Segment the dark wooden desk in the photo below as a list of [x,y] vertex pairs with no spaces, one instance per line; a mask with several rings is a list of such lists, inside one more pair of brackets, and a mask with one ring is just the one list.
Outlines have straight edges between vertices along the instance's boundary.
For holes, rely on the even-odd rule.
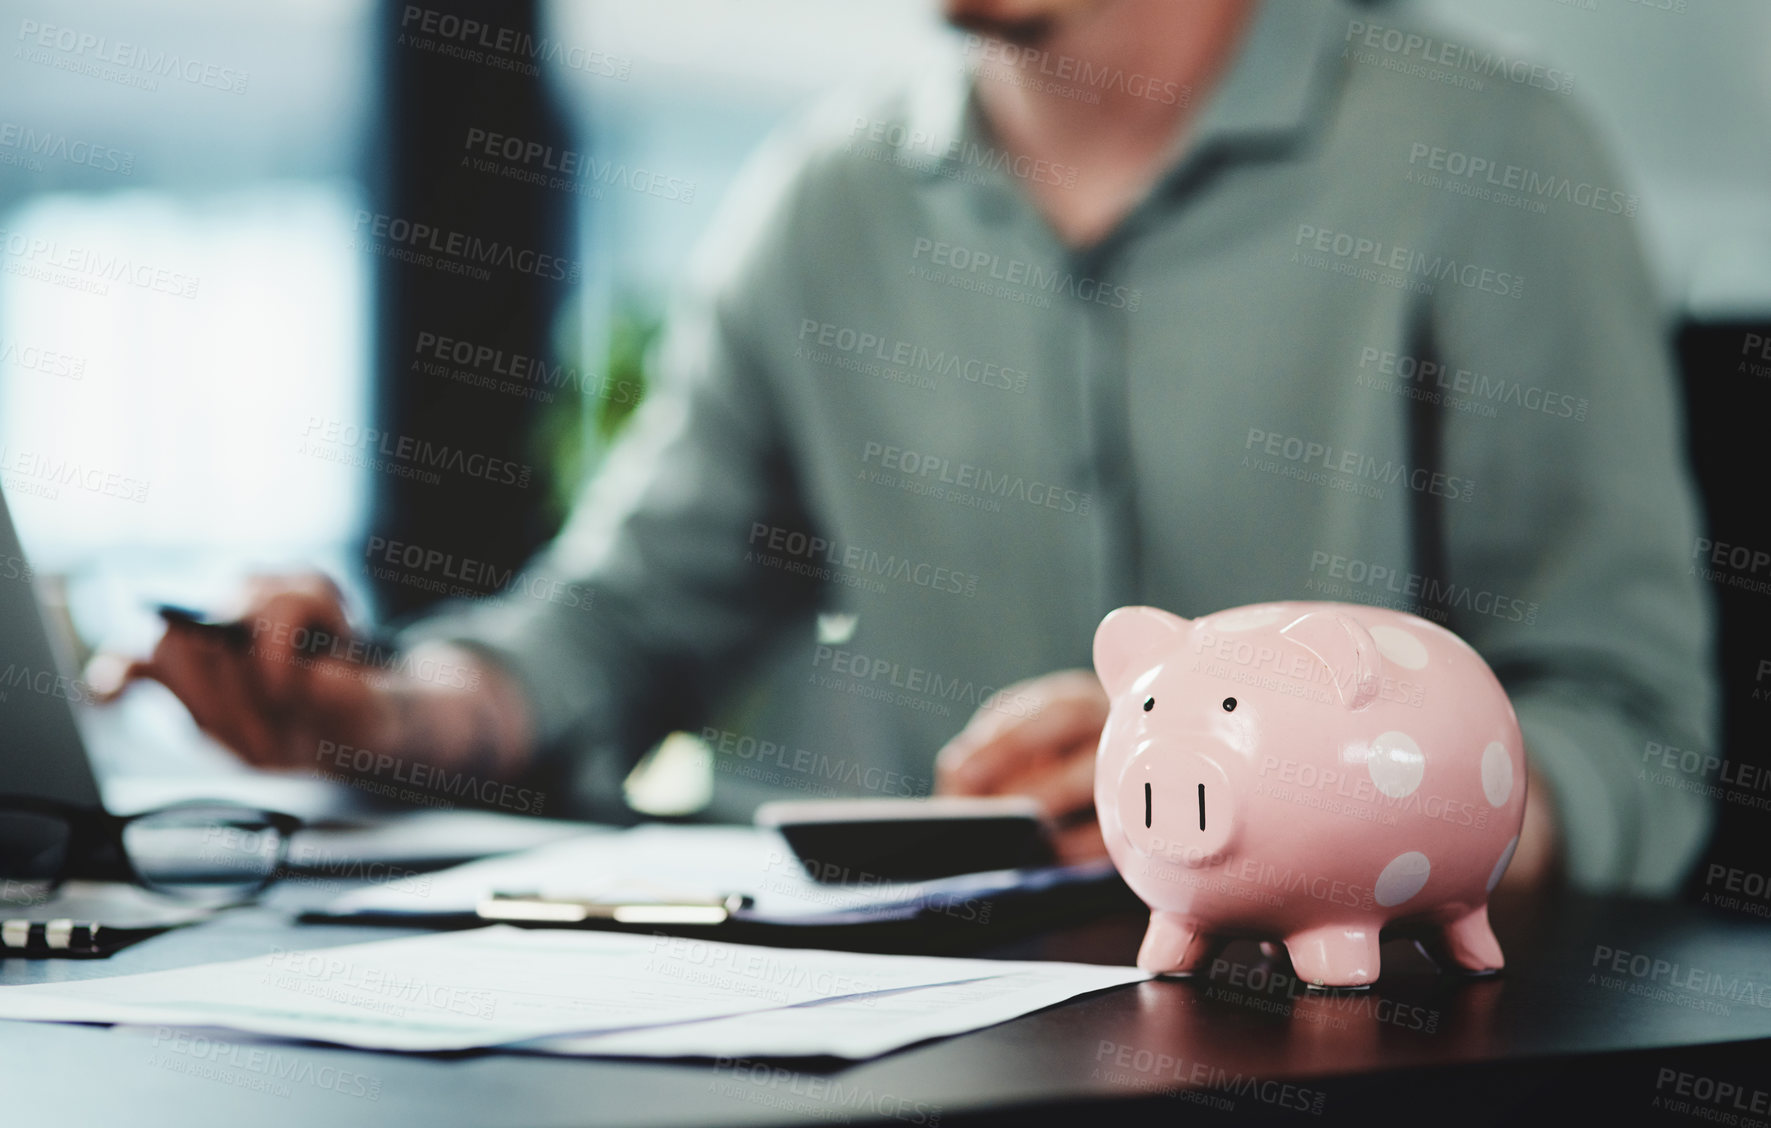
[[[16,1123],[228,1126],[718,1124],[892,1122],[918,1124],[1073,1122],[1111,1116],[1112,1123],[1398,1121],[1495,1125],[1511,1115],[1552,1113],[1589,1122],[1684,1125],[1771,1120],[1771,925],[1696,908],[1623,900],[1563,897],[1546,907],[1501,903],[1494,916],[1511,964],[1504,976],[1480,981],[1439,976],[1405,944],[1385,944],[1386,976],[1372,992],[1319,995],[1298,990],[1284,962],[1266,963],[1253,945],[1236,944],[1199,980],[1151,982],[1096,995],[998,1026],[865,1062],[662,1062],[565,1059],[495,1053],[417,1057],[268,1042],[178,1044],[164,1031],[0,1022],[0,1105]],[[103,961],[0,961],[0,984],[113,974],[263,954],[276,946],[316,947],[400,935],[387,929],[301,925],[264,908],[161,937]],[[1120,914],[1035,939],[999,946],[992,954],[1116,963],[1132,960],[1143,922]]]

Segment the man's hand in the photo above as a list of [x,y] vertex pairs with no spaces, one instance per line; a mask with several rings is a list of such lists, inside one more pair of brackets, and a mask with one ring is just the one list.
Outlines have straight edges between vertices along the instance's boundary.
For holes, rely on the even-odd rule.
[[1529,766],[1527,800],[1517,848],[1507,870],[1497,887],[1498,892],[1523,893],[1548,887],[1561,880],[1561,845],[1555,798],[1547,782],[1534,766]]
[[526,703],[509,679],[467,650],[441,645],[413,652],[406,668],[435,676],[419,677],[375,665],[351,628],[340,591],[326,576],[313,574],[253,578],[244,593],[236,618],[245,629],[243,637],[172,621],[149,659],[128,659],[110,653],[95,656],[85,675],[100,702],[114,700],[136,681],[160,681],[187,707],[199,728],[256,767],[307,768],[318,763],[322,742],[390,753],[494,775],[514,774],[526,758],[529,737]]
[[232,640],[224,632],[171,621],[149,659],[128,660],[112,654],[96,655],[86,674],[101,702],[115,699],[133,682],[146,679],[161,682],[187,707],[199,728],[253,765],[271,768],[313,763],[317,740],[370,744],[383,715],[371,669],[335,656],[340,646],[313,647],[315,637],[348,643],[353,637],[340,591],[322,574],[306,574],[287,577],[254,577],[243,594],[236,619],[244,629],[242,638]]
[[[1094,813],[1093,796],[1096,751],[1110,702],[1097,677],[1089,670],[1066,670],[1030,679],[1002,689],[982,704],[965,728],[942,749],[936,760],[936,792],[955,795],[1026,795],[1037,799],[1055,830],[1054,844],[1060,860],[1070,862],[1105,856],[1105,848]],[[1016,706],[1012,713],[1003,707],[1011,701]]]

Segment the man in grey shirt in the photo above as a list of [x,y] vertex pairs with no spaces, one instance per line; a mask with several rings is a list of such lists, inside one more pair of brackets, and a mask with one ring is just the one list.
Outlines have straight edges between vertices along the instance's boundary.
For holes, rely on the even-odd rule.
[[[409,633],[413,652],[456,661],[472,678],[374,677],[293,662],[273,631],[245,658],[176,626],[137,673],[167,682],[207,728],[257,764],[327,766],[318,750],[348,745],[503,777],[565,781],[577,810],[618,815],[621,781],[638,755],[672,729],[700,730],[715,749],[716,813],[740,817],[763,795],[1027,792],[1065,824],[1067,853],[1099,851],[1088,789],[1105,700],[1087,667],[1093,628],[1110,608],[1142,602],[1192,616],[1244,603],[1292,598],[1381,603],[1432,617],[1475,645],[1509,690],[1537,770],[1515,874],[1539,881],[1558,864],[1580,886],[1667,893],[1700,850],[1710,817],[1700,798],[1640,778],[1645,746],[1707,747],[1714,722],[1710,605],[1684,565],[1697,523],[1661,326],[1621,179],[1572,105],[1569,75],[1330,0],[948,0],[949,18],[970,29],[967,73],[932,73],[882,96],[828,106],[770,142],[728,200],[658,355],[658,386],[532,574],[575,586],[582,610],[519,593],[441,614]],[[260,583],[249,603],[261,621],[350,629],[330,587],[312,577]]]

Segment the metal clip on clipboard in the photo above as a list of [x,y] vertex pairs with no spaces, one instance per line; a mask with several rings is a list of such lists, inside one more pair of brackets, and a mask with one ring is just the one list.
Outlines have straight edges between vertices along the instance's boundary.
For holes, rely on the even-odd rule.
[[679,925],[717,925],[725,922],[738,911],[751,905],[753,899],[744,893],[704,898],[666,898],[654,900],[557,898],[539,895],[496,892],[476,905],[476,915],[485,920],[515,923],[570,925],[593,920],[605,920],[626,924]]

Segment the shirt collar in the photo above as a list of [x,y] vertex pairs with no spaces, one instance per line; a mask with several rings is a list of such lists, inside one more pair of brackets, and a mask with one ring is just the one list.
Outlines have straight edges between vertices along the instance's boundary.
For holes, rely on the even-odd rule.
[[1304,132],[1317,121],[1326,101],[1325,85],[1333,69],[1331,60],[1336,51],[1336,15],[1345,15],[1341,0],[1262,0],[1229,72],[1214,92],[1184,144],[1200,148],[1211,142],[1283,138]]
[[[1338,44],[1334,31],[1349,16],[1345,0],[1261,0],[1233,64],[1191,129],[1177,141],[1177,150],[1198,151],[1215,144],[1280,140],[1303,133],[1320,118]],[[947,68],[914,86],[907,118],[912,134],[937,159],[923,164],[924,177],[939,177],[942,163],[963,159],[957,155],[966,145],[988,145],[988,131],[975,96],[974,59],[961,69]]]

